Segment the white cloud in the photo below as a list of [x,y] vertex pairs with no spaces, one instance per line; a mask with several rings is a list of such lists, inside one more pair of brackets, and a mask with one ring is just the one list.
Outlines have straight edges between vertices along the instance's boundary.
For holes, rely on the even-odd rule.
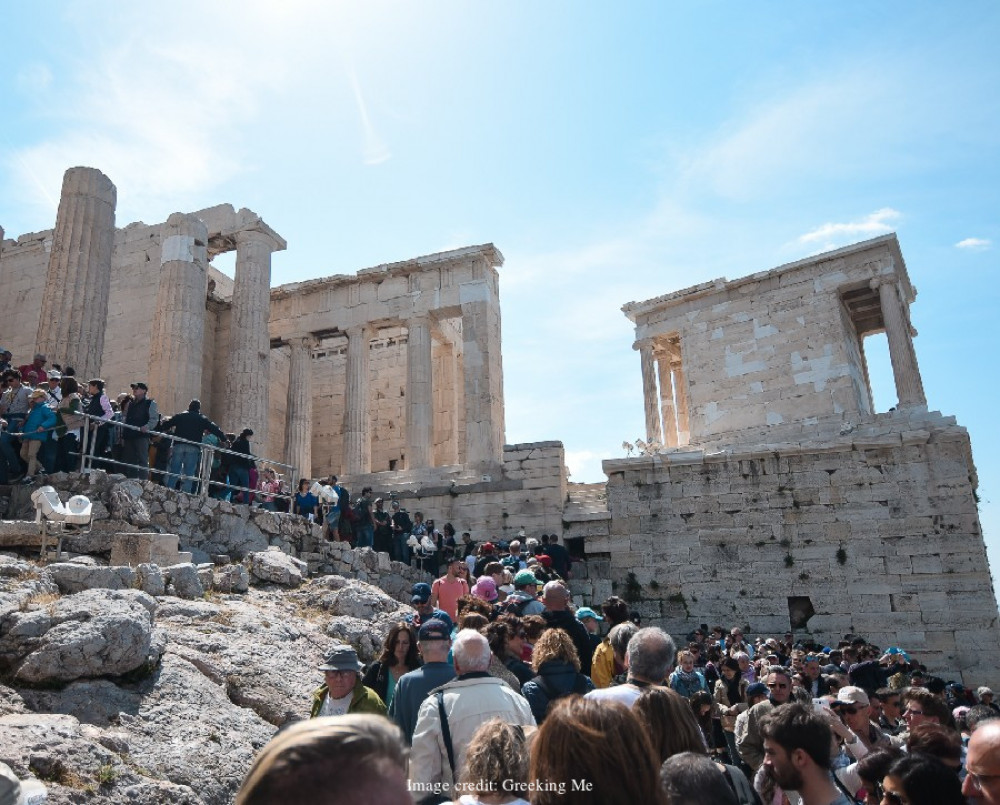
[[873,237],[893,231],[893,223],[901,219],[903,215],[898,211],[887,206],[857,220],[840,223],[836,222],[828,222],[798,237],[798,243],[807,245],[822,244],[824,249],[833,248],[846,242]]
[[992,245],[992,241],[987,239],[971,237],[962,240],[955,244],[956,248],[973,251],[984,251],[990,249]]

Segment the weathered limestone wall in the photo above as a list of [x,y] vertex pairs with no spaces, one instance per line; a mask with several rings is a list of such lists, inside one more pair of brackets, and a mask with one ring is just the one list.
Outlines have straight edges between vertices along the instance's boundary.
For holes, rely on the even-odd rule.
[[644,617],[681,637],[700,623],[742,624],[750,633],[781,634],[790,628],[790,597],[806,597],[816,612],[803,629],[826,644],[849,632],[861,633],[881,646],[898,645],[913,651],[934,670],[961,671],[966,683],[1000,683],[1000,625],[976,504],[976,478],[967,431],[940,415],[898,412],[869,418],[848,435],[776,448],[742,447],[714,454],[686,451],[604,462],[611,520],[574,524],[565,536],[584,538],[588,578],[574,582],[575,592],[589,601],[599,601],[612,592],[632,598]]
[[[16,239],[3,241],[0,263],[0,287],[4,288],[4,301],[0,318],[0,345],[11,350],[18,365],[30,361],[36,350],[35,345],[49,257],[52,244],[53,229],[40,232],[24,234]],[[50,361],[57,360],[52,356],[48,356]]]

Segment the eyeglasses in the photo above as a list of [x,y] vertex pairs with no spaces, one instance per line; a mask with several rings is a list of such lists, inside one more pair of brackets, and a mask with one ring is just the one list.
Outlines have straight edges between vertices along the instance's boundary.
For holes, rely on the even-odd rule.
[[910,715],[911,716],[920,716],[924,715],[924,712],[920,710],[914,710],[908,707],[902,712],[904,716]]
[[905,801],[901,796],[894,792],[881,790],[880,797],[882,803],[889,803],[889,805],[904,805]]
[[977,792],[983,792],[984,786],[990,786],[998,779],[1000,779],[1000,775],[996,775],[978,774],[970,770],[966,769],[966,777],[970,783],[972,788]]
[[788,684],[782,683],[767,683],[767,687],[773,689],[786,689],[789,687]]
[[855,715],[859,712],[858,708],[841,707],[840,712],[851,715]]
[[358,674],[353,670],[328,670],[324,673],[341,678],[350,675]]

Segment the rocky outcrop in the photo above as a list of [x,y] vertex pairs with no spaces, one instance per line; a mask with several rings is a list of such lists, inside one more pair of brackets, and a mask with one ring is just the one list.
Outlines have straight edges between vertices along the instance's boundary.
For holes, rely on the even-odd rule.
[[163,649],[162,643],[153,640],[152,624],[157,602],[139,590],[88,590],[78,594],[61,598],[43,607],[7,614],[0,623],[0,667],[9,670],[16,681],[31,684],[63,682],[84,678],[122,675],[156,662]]
[[278,550],[274,549],[268,551],[252,553],[247,557],[250,567],[250,572],[253,577],[261,582],[278,584],[283,586],[296,587],[303,582],[303,573],[307,571],[307,567],[305,563]]
[[68,562],[49,565],[47,569],[62,593],[74,593],[96,588],[114,590],[130,589],[136,586],[136,573],[129,567],[113,567],[91,566]]

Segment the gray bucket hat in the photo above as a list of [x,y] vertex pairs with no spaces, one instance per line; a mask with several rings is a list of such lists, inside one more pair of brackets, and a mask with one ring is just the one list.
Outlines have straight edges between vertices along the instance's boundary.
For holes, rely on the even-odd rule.
[[345,644],[338,644],[329,649],[324,656],[323,664],[318,667],[320,671],[362,671],[363,667],[354,648]]

